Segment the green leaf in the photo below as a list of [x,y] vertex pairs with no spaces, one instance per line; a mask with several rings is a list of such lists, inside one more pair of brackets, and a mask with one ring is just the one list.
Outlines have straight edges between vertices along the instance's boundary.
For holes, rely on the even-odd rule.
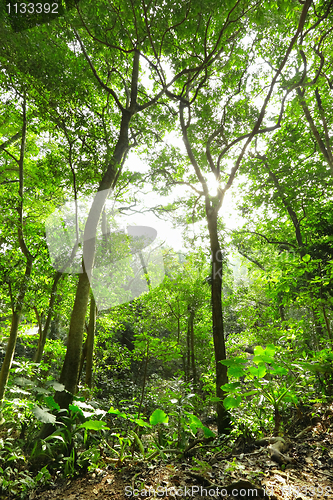
[[191,425],[195,425],[197,427],[202,428],[203,426],[202,422],[200,420],[197,416],[193,414],[187,413],[187,415],[190,419],[190,421]]
[[204,436],[207,438],[208,437],[214,437],[215,435],[215,433],[210,429],[204,426],[202,428],[204,432]]
[[275,346],[273,344],[269,344],[266,346],[265,353],[266,355],[272,357],[273,357],[276,351]]
[[302,259],[304,262],[309,262],[311,258],[312,257],[308,254],[307,254],[303,256]]
[[165,413],[163,410],[157,409],[156,409],[150,417],[150,422],[152,425],[156,425],[162,423],[168,423],[169,418]]
[[65,442],[65,440],[61,433],[58,432],[60,431],[56,431],[56,432],[45,438],[45,441],[52,441],[54,439],[58,440],[62,442]]
[[145,421],[141,419],[133,419],[134,423],[135,423],[140,426],[143,427],[151,427],[148,422]]
[[231,396],[228,396],[224,399],[223,404],[226,409],[237,408],[241,402],[242,398],[242,396],[236,396],[236,397],[229,395]]
[[267,363],[271,363],[274,362],[274,358],[265,354],[261,354],[263,355],[255,356],[253,357],[252,361],[256,364],[263,363],[263,362]]
[[238,366],[230,366],[228,369],[228,376],[232,377],[239,378],[245,375],[245,371],[242,367]]
[[16,384],[25,387],[33,385],[33,382],[30,380],[24,377],[15,377],[13,381]]
[[110,429],[108,428],[106,423],[102,421],[90,420],[89,420],[80,425],[79,428],[83,428],[87,430],[90,430],[99,431],[103,429]]
[[82,409],[77,406],[72,404],[69,405],[69,410],[75,413],[79,413],[83,415]]
[[264,354],[265,352],[265,351],[262,346],[255,346],[254,348],[254,352],[255,356],[260,356]]
[[220,363],[228,367],[234,366],[245,365],[246,361],[244,358],[240,357],[235,357],[233,358],[232,358],[224,360],[220,360]]
[[60,408],[59,404],[55,402],[53,397],[51,396],[46,396],[48,397],[44,397],[44,400],[47,405],[50,409],[55,409],[60,410]]
[[251,396],[256,394],[259,392],[256,390],[253,390],[246,392],[241,395],[244,397]]
[[35,406],[32,411],[36,418],[40,421],[44,423],[48,423],[53,424],[56,422],[56,417],[47,410],[48,409],[37,407],[39,406]]
[[233,383],[228,383],[221,386],[221,389],[226,392],[235,393],[240,386],[240,384],[239,382],[235,382]]
[[248,371],[253,377],[262,378],[266,375],[267,371],[265,366],[263,363],[262,365],[258,365],[258,367],[250,367],[249,366]]
[[61,392],[65,390],[65,386],[62,384],[56,381],[53,381],[48,384],[50,385],[57,391]]
[[114,409],[112,406],[108,411],[108,413],[116,415],[119,417],[121,417],[126,419],[129,417],[126,414],[117,409]]

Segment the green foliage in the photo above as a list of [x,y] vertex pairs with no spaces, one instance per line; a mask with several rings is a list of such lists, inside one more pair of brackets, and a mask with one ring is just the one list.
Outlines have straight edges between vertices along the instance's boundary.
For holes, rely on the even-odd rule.
[[[222,387],[226,394],[224,405],[244,427],[262,431],[281,426],[281,414],[306,398],[317,401],[333,396],[332,353],[333,288],[332,150],[333,100],[329,92],[332,48],[331,6],[321,1],[307,12],[300,45],[297,39],[288,59],[284,59],[305,3],[282,0],[256,4],[249,2],[179,2],[168,9],[164,0],[149,4],[137,1],[80,0],[78,7],[59,18],[24,31],[24,24],[14,34],[2,8],[0,12],[1,75],[0,122],[0,312],[1,342],[6,343],[15,308],[20,309],[20,336],[2,407],[3,427],[0,431],[1,489],[23,498],[29,490],[52,481],[57,471],[67,477],[98,467],[105,453],[117,466],[139,457],[149,461],[159,456],[167,460],[170,448],[180,456],[198,432],[211,439],[215,434],[201,422],[204,415],[212,415],[212,402],[216,402],[214,346],[212,332],[212,295],[208,240],[223,241],[222,303],[227,341],[229,383]],[[78,276],[63,276],[55,293],[51,327],[40,365],[29,362],[36,347],[36,335],[23,331],[36,324],[41,334],[48,315],[54,274],[45,240],[45,219],[69,199],[95,194],[110,166],[116,174],[116,205],[125,210],[136,205],[138,193],[151,184],[156,194],[173,195],[176,186],[178,199],[156,209],[159,216],[167,213],[178,227],[185,227],[188,251],[185,256],[163,247],[166,277],[159,287],[126,304],[99,313],[96,330],[95,385],[87,400],[78,395],[65,412],[55,401],[54,394],[65,389],[57,380],[65,357],[67,336]],[[230,246],[240,254],[233,260],[234,274],[227,268],[228,230],[219,208],[237,173],[244,175],[237,187],[239,211],[244,218],[244,228],[232,232]],[[148,161],[149,173],[134,172],[125,160],[130,147]],[[37,438],[41,424],[56,425],[54,433],[42,440]],[[242,353],[246,344],[261,343],[250,362]],[[207,463],[198,459],[194,470],[209,473]],[[22,143],[23,104],[26,110],[26,142]],[[30,276],[24,276],[29,253],[34,259]],[[124,139],[126,154],[113,156]],[[286,62],[276,81],[272,79],[282,61]],[[271,87],[272,91],[267,109],[261,107]],[[177,142],[179,136],[185,138],[186,154]],[[104,261],[105,255],[97,252],[96,260]],[[136,76],[135,55],[140,55]]]
[[[295,376],[294,366],[289,367],[287,363],[283,362],[284,351],[280,350],[278,358],[275,357],[276,349],[273,345],[268,345],[264,350],[260,345],[254,348],[254,356],[250,364],[246,362],[246,358],[240,358],[240,357],[222,361],[228,368],[228,376],[232,379],[244,379],[245,387],[239,381],[226,384],[221,388],[230,394],[224,400],[224,405],[227,409],[238,408],[240,404],[250,398],[262,405],[263,401],[274,409],[275,432],[278,432],[280,423],[279,419],[281,406],[286,403],[298,404],[298,400],[299,390],[295,392],[295,387],[299,380],[299,376]],[[299,383],[299,388],[304,391],[305,384]]]
[[165,414],[163,410],[156,409],[150,417],[150,424],[154,426],[155,425],[163,423],[163,424],[167,424],[169,419],[167,415]]

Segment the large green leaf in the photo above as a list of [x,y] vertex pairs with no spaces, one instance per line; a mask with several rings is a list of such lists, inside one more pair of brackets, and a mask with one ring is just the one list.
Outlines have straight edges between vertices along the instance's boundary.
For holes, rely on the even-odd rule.
[[95,420],[89,420],[80,425],[79,427],[84,429],[89,430],[99,431],[103,429],[110,429],[107,426],[106,422]]
[[241,402],[242,398],[241,396],[232,396],[230,395],[226,397],[223,402],[224,407],[228,410],[228,409],[237,408]]
[[224,384],[221,388],[223,391],[233,393],[237,392],[241,385],[239,382],[233,382],[235,383],[230,383]]
[[169,419],[169,418],[165,413],[163,410],[157,409],[156,409],[150,417],[150,422],[152,425],[156,425],[161,423],[165,424],[168,423]]
[[38,406],[35,406],[32,411],[37,419],[41,422],[49,424],[54,424],[56,421],[56,417],[52,414],[45,408],[42,408]]
[[56,381],[51,381],[47,384],[50,385],[57,391],[61,392],[65,390],[65,388],[64,384],[62,384]]
[[259,364],[264,362],[265,363],[270,363],[274,362],[274,358],[265,354],[261,354],[261,355],[254,356],[252,360],[255,364]]
[[248,372],[254,377],[261,378],[265,376],[267,372],[266,366],[263,363],[262,365],[258,365],[258,367],[250,367],[248,368]]
[[204,432],[204,436],[207,438],[208,437],[214,437],[215,435],[215,434],[212,430],[207,427],[203,426],[202,428]]
[[60,410],[60,408],[59,404],[55,402],[53,397],[51,396],[46,396],[48,397],[44,397],[44,401],[45,401],[49,408],[53,410],[54,409]]
[[124,418],[127,419],[128,417],[128,415],[123,412],[122,412],[118,409],[114,409],[112,406],[108,411],[108,413],[115,415],[118,417]]
[[239,378],[245,375],[245,371],[241,366],[237,365],[235,366],[230,366],[228,369],[228,376],[231,377]]

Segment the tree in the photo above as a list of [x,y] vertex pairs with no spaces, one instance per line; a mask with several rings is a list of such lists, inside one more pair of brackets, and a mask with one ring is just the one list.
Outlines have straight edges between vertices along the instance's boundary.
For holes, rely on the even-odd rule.
[[[257,135],[270,132],[280,127],[284,106],[283,98],[279,115],[273,126],[265,125],[264,118],[268,104],[274,92],[274,88],[305,25],[310,2],[305,2],[299,16],[287,28],[295,33],[287,38],[288,42],[283,44],[279,51],[279,61],[272,72],[266,95],[260,109],[250,103],[257,91],[256,86],[260,81],[259,77],[253,80],[248,91],[248,80],[251,66],[263,49],[260,42],[271,35],[270,28],[262,10],[267,9],[267,4],[253,5],[237,2],[229,9],[220,14],[223,24],[220,37],[216,43],[214,28],[209,29],[211,16],[207,15],[207,30],[202,52],[197,53],[198,59],[206,56],[209,47],[220,42],[223,47],[202,76],[198,75],[182,87],[182,98],[179,102],[179,125],[186,151],[187,156],[195,175],[187,174],[187,181],[181,180],[187,168],[183,159],[178,167],[167,160],[167,150],[154,161],[151,178],[165,177],[168,185],[184,184],[192,188],[195,194],[192,199],[193,214],[197,217],[205,216],[207,222],[212,260],[212,299],[213,333],[216,367],[216,395],[218,399],[217,407],[219,432],[223,432],[228,423],[228,418],[222,403],[224,394],[221,388],[227,381],[227,368],[219,362],[226,358],[224,336],[222,302],[222,253],[219,232],[219,214],[226,192],[231,186],[239,169],[247,149]],[[208,185],[208,171],[213,175],[217,183],[217,195],[211,195]],[[234,162],[230,175],[226,171],[229,160]],[[174,159],[178,154],[173,150],[169,158]],[[251,41],[244,41],[245,33],[250,37]],[[281,23],[281,19],[274,17],[274,22]],[[258,34],[260,29],[265,33],[262,37]],[[279,28],[283,33],[283,27],[279,23]],[[203,198],[203,206],[198,203]],[[264,17],[265,27],[261,24]],[[195,182],[199,183],[199,188],[195,186]],[[223,103],[220,108],[216,103]]]

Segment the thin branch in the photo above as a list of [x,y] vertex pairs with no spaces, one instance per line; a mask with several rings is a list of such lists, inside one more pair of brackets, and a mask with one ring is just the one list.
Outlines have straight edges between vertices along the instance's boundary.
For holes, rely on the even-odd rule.
[[8,180],[0,182],[0,185],[3,185],[11,183],[16,183],[20,181],[18,180]]
[[23,191],[24,183],[24,176],[23,172],[25,151],[26,145],[27,124],[26,109],[26,104],[25,99],[22,106],[23,123],[22,127],[20,155],[19,164],[19,205],[17,209],[19,214],[18,233],[18,238],[20,247],[22,252],[26,258],[28,262],[32,262],[33,258],[29,251],[25,242],[23,231],[23,205],[24,195]]
[[78,33],[74,27],[73,29],[76,37],[79,42],[82,51],[96,79],[102,88],[108,92],[114,99],[120,111],[124,111],[124,108],[121,103],[117,95],[114,90],[104,83],[99,76],[93,64],[86,51],[82,41]]
[[202,174],[201,170],[197,162],[192,149],[188,136],[187,131],[188,125],[189,124],[185,125],[184,114],[184,106],[181,102],[179,107],[180,113],[180,121],[184,144],[189,158],[197,176],[197,177],[201,184],[206,201],[207,209],[209,208],[209,193],[207,183],[205,179]]
[[261,269],[261,270],[266,271],[265,267],[259,262],[255,259],[251,257],[242,251],[241,251],[239,247],[237,245],[237,250],[240,254],[241,255],[254,264]]
[[6,148],[10,145],[14,143],[18,140],[20,139],[22,133],[21,131],[17,133],[9,139],[4,142],[0,145],[0,151],[5,149]]
[[333,162],[332,162],[329,154],[316,126],[312,116],[305,100],[304,96],[305,90],[301,91],[300,87],[295,89],[300,99],[300,103],[303,109],[304,114],[310,126],[310,128],[316,140],[320,150],[328,164],[331,170],[333,176]]
[[18,164],[19,164],[20,160],[18,159],[8,151],[6,150],[8,149],[3,148],[3,151],[7,154]]
[[[333,4],[333,1],[331,0],[329,3],[327,8],[323,16],[319,17],[317,21],[309,28],[305,32],[302,36],[302,40],[306,37],[309,32],[317,27],[322,21],[328,17],[328,13],[329,14]],[[315,5],[313,4],[314,9],[315,9]]]
[[[277,123],[273,126],[265,127],[257,131],[255,135],[258,135],[266,133],[271,132],[281,127],[281,123],[284,111],[284,109],[285,101],[290,91],[288,90],[282,100],[281,104],[280,113],[278,117]],[[253,131],[252,132],[242,135],[235,139],[222,150],[219,156],[217,164],[218,169],[220,169],[220,164],[223,157],[231,147],[232,147],[243,140],[250,137]]]
[[324,130],[325,138],[326,149],[331,163],[333,166],[333,156],[331,147],[331,143],[329,134],[328,125],[326,120],[325,113],[322,103],[318,88],[315,89],[315,94],[318,107]]
[[276,244],[289,246],[293,248],[297,249],[297,246],[291,243],[285,241],[271,240],[264,235],[255,231],[245,230],[236,231],[236,233],[242,234],[243,233],[248,233],[253,234],[259,236],[269,243],[270,244]]
[[[119,46],[112,44],[108,43],[106,40],[102,40],[92,34],[85,22],[80,11],[78,7],[78,3],[76,3],[76,6],[78,14],[83,25],[85,29],[89,35],[93,40],[98,42],[110,48],[118,50],[126,54],[133,52],[134,48],[132,49],[125,49]],[[113,26],[107,30],[105,31],[113,31],[114,26]]]
[[262,122],[266,111],[266,108],[270,99],[276,82],[281,73],[298,38],[303,29],[308,11],[313,0],[306,0],[302,11],[296,32],[290,42],[283,59],[278,69],[273,78],[268,92],[261,109],[259,117],[243,147],[241,152],[238,157],[235,165],[232,169],[227,182],[224,188],[220,190],[220,194],[219,209],[222,205],[223,199],[226,192],[231,186],[245,154],[247,148],[254,136],[258,134]]

